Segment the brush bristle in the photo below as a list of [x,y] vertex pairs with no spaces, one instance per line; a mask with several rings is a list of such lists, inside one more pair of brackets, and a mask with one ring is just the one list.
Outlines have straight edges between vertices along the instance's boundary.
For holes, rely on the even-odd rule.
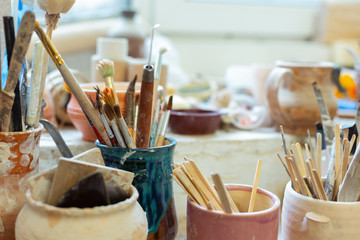
[[103,94],[102,98],[105,102],[106,103],[111,106],[112,106],[116,103],[115,98],[114,90],[111,87],[110,89],[106,87],[105,88],[102,92]]
[[108,77],[112,77],[114,74],[114,65],[113,61],[105,59],[104,59],[97,64],[96,68],[99,72],[101,76],[105,78]]
[[66,91],[71,94],[72,94],[72,92],[67,84],[66,84],[64,81],[63,86],[65,90]]
[[172,110],[173,100],[173,96],[172,94],[169,98],[167,106],[167,110],[170,111]]
[[114,112],[117,117],[120,118],[121,116],[121,109],[119,105],[117,104],[116,103],[113,107]]
[[114,113],[111,107],[112,106],[110,106],[107,104],[106,103],[103,107],[105,113],[111,122],[113,120],[115,116],[114,117]]

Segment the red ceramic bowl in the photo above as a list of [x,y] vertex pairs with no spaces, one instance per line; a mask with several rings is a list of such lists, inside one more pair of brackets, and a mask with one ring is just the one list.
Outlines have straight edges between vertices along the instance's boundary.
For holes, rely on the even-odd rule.
[[170,128],[173,133],[184,134],[192,134],[196,135],[203,134],[211,134],[215,133],[219,126],[221,119],[221,115],[219,111],[215,110],[188,109],[175,109],[177,110],[172,110],[170,114],[169,125]]
[[[77,101],[75,97],[72,95],[69,103],[67,106],[67,112],[69,117],[75,128],[82,132],[83,139],[89,141],[95,141],[97,138],[92,129],[86,118]],[[126,99],[126,92],[129,82],[115,82],[115,87],[121,109],[123,114],[125,113]],[[94,100],[96,99],[96,92],[94,89],[95,86],[99,86],[102,91],[105,87],[105,82],[96,82],[92,83],[79,84],[87,96],[90,97]],[[136,83],[135,88],[135,95],[139,95],[140,91],[141,83]]]

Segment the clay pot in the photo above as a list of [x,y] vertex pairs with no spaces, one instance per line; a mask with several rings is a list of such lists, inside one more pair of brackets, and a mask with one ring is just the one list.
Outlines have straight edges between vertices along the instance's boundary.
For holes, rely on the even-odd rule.
[[23,132],[0,132],[0,239],[7,240],[11,240],[15,239],[15,221],[18,213],[25,203],[25,193],[27,189],[27,179],[38,172],[39,166],[39,145],[41,133],[43,129],[43,125],[40,124],[38,128],[34,130]]
[[301,195],[292,189],[290,181],[285,189],[282,212],[282,238],[290,240],[321,240],[325,239],[330,240],[350,240],[359,239],[360,233],[359,223],[360,221],[360,202],[340,202],[326,201],[315,199]]
[[[67,112],[69,117],[75,128],[82,132],[82,139],[89,141],[95,141],[97,138],[92,129],[89,123],[75,97],[72,94],[70,101],[67,106]],[[125,114],[126,100],[126,91],[129,83],[121,82],[114,82],[119,102],[120,107],[123,115]],[[94,89],[95,86],[98,86],[102,91],[105,87],[105,82],[96,82],[94,83],[89,83],[79,84],[87,96],[95,101],[96,97],[96,92]],[[135,87],[135,96],[140,94],[140,88],[141,84],[137,83]]]
[[268,191],[258,188],[255,203],[254,212],[250,213],[247,212],[251,194],[252,188],[251,186],[243,185],[225,185],[238,208],[241,212],[231,214],[218,211],[211,211],[195,203],[188,198],[187,205],[187,240],[208,240],[229,239],[233,240],[248,239],[256,239],[277,240],[278,236],[278,231],[280,212],[280,200],[276,195]]
[[55,173],[55,168],[45,173],[35,176],[29,180],[30,189],[26,194],[26,204],[19,213],[16,223],[16,240],[23,240],[35,239],[40,240],[77,240],[81,239],[94,240],[102,239],[111,240],[119,239],[134,240],[146,239],[147,235],[147,222],[145,213],[137,201],[139,194],[135,187],[132,186],[130,190],[130,198],[124,201],[112,205],[81,209],[79,208],[59,208],[45,203],[48,197],[52,181]]
[[276,63],[277,67],[273,69],[269,75],[267,82],[267,99],[271,116],[275,122],[277,130],[281,124],[285,132],[300,135],[307,135],[308,128],[312,132],[316,131],[315,123],[321,121],[319,107],[313,90],[312,83],[316,81],[326,104],[331,118],[335,116],[337,109],[337,104],[332,89],[331,78],[334,64],[325,62],[294,62],[278,61]]

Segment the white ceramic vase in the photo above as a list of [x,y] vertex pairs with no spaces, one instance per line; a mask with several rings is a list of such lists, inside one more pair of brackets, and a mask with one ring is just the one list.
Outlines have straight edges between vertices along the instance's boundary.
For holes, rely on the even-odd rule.
[[352,240],[360,238],[360,202],[340,202],[326,201],[315,199],[301,195],[292,189],[290,181],[286,187],[283,203],[282,214],[282,239],[287,240],[340,240]]
[[139,194],[135,187],[132,186],[130,190],[130,198],[122,202],[113,205],[82,209],[76,208],[60,208],[44,203],[47,198],[50,185],[55,171],[51,171],[45,174],[42,174],[30,180],[29,185],[30,189],[26,195],[26,203],[20,212],[16,221],[15,231],[17,240],[31,240],[35,239],[40,240],[79,240],[83,239],[90,240],[96,240],[100,239],[113,240],[117,239],[128,240],[139,240],[147,238],[148,230],[147,220],[145,213],[137,201]]

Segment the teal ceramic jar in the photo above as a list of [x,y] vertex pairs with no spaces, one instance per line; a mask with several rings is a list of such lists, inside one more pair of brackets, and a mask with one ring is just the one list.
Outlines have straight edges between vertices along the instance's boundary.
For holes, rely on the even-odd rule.
[[149,234],[148,239],[175,239],[177,228],[177,218],[174,204],[173,189],[173,184],[171,176],[172,172],[171,164],[173,163],[173,159],[176,142],[174,139],[166,138],[165,145],[160,147],[146,148],[124,148],[110,147],[100,144],[97,140],[95,143],[98,148],[100,148],[106,166],[121,169],[135,173],[133,184],[137,189],[139,193],[139,197],[138,201],[143,208],[147,215],[149,230]]

